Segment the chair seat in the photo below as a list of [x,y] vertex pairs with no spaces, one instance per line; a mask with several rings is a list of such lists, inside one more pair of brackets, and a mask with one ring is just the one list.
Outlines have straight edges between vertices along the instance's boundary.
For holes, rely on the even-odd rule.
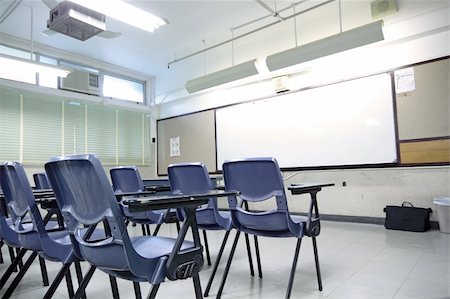
[[[124,254],[124,249],[120,246],[114,246],[110,245],[95,247],[80,245],[80,249],[84,258],[91,263],[96,265],[107,273],[111,270],[118,272],[130,269],[129,264]],[[159,258],[165,256],[169,256],[175,244],[175,239],[165,237],[151,236],[137,236],[130,239],[133,249],[142,257],[149,259]],[[192,242],[188,241],[184,241],[181,249],[185,249],[194,246]],[[100,256],[99,252],[103,253]],[[121,276],[119,277],[126,278]]]
[[[132,237],[131,240],[133,247],[139,255],[145,258],[151,259],[156,258],[167,255],[167,256],[171,253],[174,246],[176,240],[171,238],[154,236],[151,237],[147,236],[138,236],[136,237]],[[194,246],[194,243],[189,241],[185,241],[182,245],[181,249],[189,248]],[[148,250],[148,248],[152,248],[152,251]]]
[[197,224],[200,229],[207,230],[224,230],[228,231],[232,229],[232,225],[231,216],[229,211],[219,211],[219,216],[223,219],[217,219],[215,213],[214,209],[205,209],[201,210],[197,210],[196,215]]
[[128,207],[121,206],[124,216],[130,221],[134,223],[143,224],[159,224],[163,222],[164,220],[164,215],[166,211],[167,210],[155,210],[151,212],[130,212],[128,208]]

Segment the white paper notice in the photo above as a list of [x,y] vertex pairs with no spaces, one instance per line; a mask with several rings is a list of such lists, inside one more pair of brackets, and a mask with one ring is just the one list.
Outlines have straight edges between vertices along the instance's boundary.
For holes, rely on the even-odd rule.
[[415,90],[414,68],[410,67],[412,68],[409,68],[398,70],[394,72],[395,82],[396,93],[403,93],[413,91]]
[[170,138],[170,157],[173,157],[180,156],[180,137],[178,136],[176,137],[174,137]]

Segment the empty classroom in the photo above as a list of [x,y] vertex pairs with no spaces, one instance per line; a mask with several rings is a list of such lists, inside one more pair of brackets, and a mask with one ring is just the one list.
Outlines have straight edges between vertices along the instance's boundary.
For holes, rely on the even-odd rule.
[[334,298],[450,299],[450,0],[101,0],[0,0],[0,297],[5,298]]

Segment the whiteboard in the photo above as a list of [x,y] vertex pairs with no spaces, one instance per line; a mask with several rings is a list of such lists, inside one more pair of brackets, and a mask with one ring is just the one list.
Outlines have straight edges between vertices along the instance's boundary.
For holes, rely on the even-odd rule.
[[267,99],[216,109],[216,133],[218,170],[225,160],[253,157],[275,157],[281,167],[312,167],[389,163],[397,162],[397,152],[391,79],[387,73],[278,96]]

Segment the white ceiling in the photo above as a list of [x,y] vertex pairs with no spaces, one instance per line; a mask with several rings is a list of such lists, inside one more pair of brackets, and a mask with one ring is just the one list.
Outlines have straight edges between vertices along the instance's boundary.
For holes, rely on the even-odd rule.
[[[266,16],[264,20],[236,31],[239,34],[265,24],[275,21],[276,17],[270,16],[270,12],[255,0],[210,0],[196,1],[184,0],[180,1],[168,0],[161,1],[147,0],[131,0],[127,2],[169,20],[169,24],[159,28],[153,33],[148,33],[112,19],[107,19],[107,30],[121,32],[121,36],[114,39],[106,39],[97,36],[83,42],[61,34],[50,36],[44,36],[41,32],[46,29],[49,9],[41,0],[24,0],[0,25],[0,32],[6,34],[23,39],[29,40],[80,55],[130,69],[145,74],[157,76],[167,69],[168,63],[174,59],[187,55],[202,49],[207,46],[221,42],[232,37],[231,29],[256,19]],[[291,5],[294,1],[272,0],[264,0],[264,3],[273,8],[282,9]],[[4,9],[15,1],[9,0],[0,0],[0,16]],[[300,5],[310,5],[321,1],[310,1]],[[31,12],[33,12],[33,32],[31,32]],[[292,14],[291,10],[285,14]]]

